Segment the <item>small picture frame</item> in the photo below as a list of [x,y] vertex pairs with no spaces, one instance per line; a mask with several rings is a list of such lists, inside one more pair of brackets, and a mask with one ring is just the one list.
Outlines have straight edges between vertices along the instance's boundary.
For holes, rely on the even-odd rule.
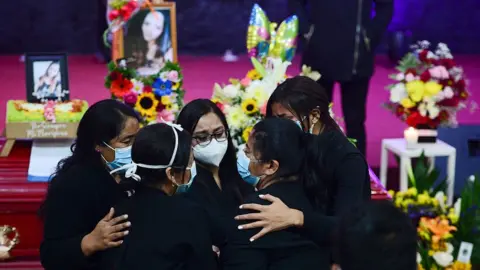
[[69,92],[68,70],[67,55],[63,53],[53,54],[43,53],[41,54],[26,54],[25,58],[26,70],[26,79],[27,101],[31,103],[42,103],[49,100],[60,101],[66,101],[70,99]]
[[148,76],[158,73],[167,61],[173,62],[177,62],[177,38],[176,15],[175,2],[164,2],[154,1],[152,5],[153,12],[148,6],[141,9],[129,19],[123,29],[123,35],[119,41],[124,53],[118,56],[128,59],[128,67],[135,68],[140,76]]

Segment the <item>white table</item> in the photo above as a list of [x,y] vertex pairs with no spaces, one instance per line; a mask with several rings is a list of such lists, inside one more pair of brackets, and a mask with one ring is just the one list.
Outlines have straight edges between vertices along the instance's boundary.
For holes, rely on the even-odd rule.
[[441,157],[445,156],[448,157],[447,166],[447,185],[448,183],[447,193],[448,203],[451,204],[453,200],[456,156],[456,149],[444,142],[439,140],[434,144],[429,144],[419,145],[419,147],[414,149],[407,149],[405,139],[402,138],[398,139],[383,139],[382,142],[381,158],[380,177],[381,182],[386,188],[387,180],[388,158],[388,151],[392,152],[400,157],[400,163],[399,167],[400,171],[400,191],[404,191],[408,189],[408,179],[407,172],[410,167],[411,169],[411,158],[416,158],[420,157],[423,151],[425,156],[431,159],[431,165],[433,169],[435,157]]

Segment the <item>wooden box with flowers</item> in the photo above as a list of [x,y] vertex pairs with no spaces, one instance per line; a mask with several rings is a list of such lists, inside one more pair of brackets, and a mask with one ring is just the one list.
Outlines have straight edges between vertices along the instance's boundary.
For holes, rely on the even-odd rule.
[[[422,41],[413,47],[414,51],[406,55],[400,62],[397,68],[398,73],[390,75],[396,82],[388,87],[390,91],[390,100],[384,105],[410,127],[420,130],[418,142],[422,143],[422,138],[427,139],[423,142],[436,142],[436,129],[441,126],[446,127],[453,127],[457,126],[456,113],[460,110],[466,108],[469,95],[466,79],[462,68],[456,64],[454,58],[446,44],[439,43],[435,50],[431,50],[429,41]],[[422,133],[427,135],[422,137]]]
[[183,88],[183,75],[180,66],[175,63],[169,62],[156,74],[144,77],[138,76],[135,70],[127,67],[125,60],[120,60],[118,63],[112,62],[108,64],[109,73],[105,79],[105,87],[111,92],[111,97],[128,105],[135,109],[142,118],[142,125],[146,125],[163,121],[174,121],[178,113],[184,104],[183,100],[185,92]]

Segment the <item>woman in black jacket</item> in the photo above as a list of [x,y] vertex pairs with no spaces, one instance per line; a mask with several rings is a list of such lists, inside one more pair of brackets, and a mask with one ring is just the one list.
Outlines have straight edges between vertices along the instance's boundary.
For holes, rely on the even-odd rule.
[[79,123],[76,140],[72,147],[72,155],[59,162],[57,169],[49,185],[47,196],[40,213],[44,221],[44,228],[43,241],[40,248],[41,263],[46,270],[85,269],[102,269],[99,264],[106,249],[118,246],[122,243],[121,239],[127,231],[123,230],[130,226],[126,216],[114,217],[114,211],[113,206],[122,198],[127,196],[124,186],[120,184],[120,176],[109,172],[131,162],[131,146],[139,127],[138,115],[131,108],[119,102],[112,100],[103,100],[92,105],[86,112]]
[[[253,129],[244,151],[247,157],[251,160],[249,170],[252,175],[261,178],[255,186],[259,191],[246,197],[246,203],[257,203],[262,209],[268,203],[260,198],[265,194],[277,197],[295,209],[306,212],[313,212],[313,207],[304,191],[302,183],[307,182],[315,182],[319,176],[312,167],[316,167],[315,159],[319,153],[315,145],[316,136],[302,132],[292,121],[278,118],[268,118],[256,124]],[[315,243],[308,234],[303,233],[300,228],[291,228],[270,233],[259,239],[252,239],[252,236],[259,232],[259,229],[251,230],[241,230],[229,236],[229,241],[221,254],[222,266],[224,270],[241,270],[245,269],[268,270],[289,270],[293,269],[302,270],[325,270],[330,269],[330,259],[331,249],[329,243]],[[251,213],[250,210],[241,209],[238,213],[243,214]],[[321,199],[322,195],[318,193],[315,198]],[[245,225],[240,223],[239,228]]]
[[[314,211],[302,211],[286,204],[281,199],[266,194],[265,199],[273,203],[266,207],[262,207],[257,204],[242,205],[244,209],[259,211],[259,213],[236,216],[240,220],[251,220],[252,223],[245,225],[242,229],[261,228],[263,229],[252,238],[257,239],[270,232],[293,227],[302,228],[318,243],[331,240],[332,232],[336,224],[336,217],[352,207],[370,199],[371,192],[368,166],[364,157],[346,137],[329,113],[329,103],[328,98],[323,88],[310,78],[299,76],[287,80],[278,86],[270,98],[267,105],[267,116],[285,118],[294,121],[304,132],[317,135],[318,139],[314,146],[318,148],[319,156],[316,160],[308,160],[315,163],[319,178],[304,181],[304,188],[314,207]],[[245,168],[244,164],[248,164],[248,160],[239,160],[239,169]],[[244,178],[248,177],[248,173],[240,172]]]
[[[238,207],[242,203],[245,196],[253,191],[253,187],[244,182],[237,171],[236,164],[236,151],[231,138],[228,125],[225,116],[219,108],[212,102],[206,99],[198,99],[190,102],[183,108],[178,117],[177,122],[188,132],[192,135],[192,140],[193,152],[196,163],[196,174],[194,182],[186,195],[204,207],[210,215],[213,223],[218,227],[216,231],[219,235],[226,235],[228,230],[235,230],[236,226],[233,218],[236,214]],[[216,246],[221,248],[227,239],[218,238],[214,240]]]
[[117,265],[114,269],[124,270],[145,269],[160,269],[164,270],[185,269],[214,270],[216,266],[214,256],[211,251],[212,241],[206,212],[199,206],[182,196],[174,196],[175,194],[184,193],[192,183],[191,171],[195,166],[191,145],[191,136],[180,127],[173,124],[154,124],[146,127],[139,131],[132,148],[132,163],[126,173],[126,177],[130,177],[140,182],[134,195],[117,206],[118,212],[128,216],[134,225],[130,230],[129,235],[125,237],[125,241],[114,256]]

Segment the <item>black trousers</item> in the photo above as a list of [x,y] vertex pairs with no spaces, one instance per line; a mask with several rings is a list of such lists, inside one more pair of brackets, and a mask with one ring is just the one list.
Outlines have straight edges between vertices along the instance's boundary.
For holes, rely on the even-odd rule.
[[[365,127],[366,113],[366,107],[369,84],[371,77],[367,77],[365,78],[355,78],[349,81],[343,82],[339,82],[341,87],[341,104],[345,122],[347,136],[357,140],[357,147],[362,154],[366,155],[366,131]],[[329,97],[330,101],[332,101],[333,95],[333,90],[335,82],[327,79],[322,78],[318,81],[325,89]]]

